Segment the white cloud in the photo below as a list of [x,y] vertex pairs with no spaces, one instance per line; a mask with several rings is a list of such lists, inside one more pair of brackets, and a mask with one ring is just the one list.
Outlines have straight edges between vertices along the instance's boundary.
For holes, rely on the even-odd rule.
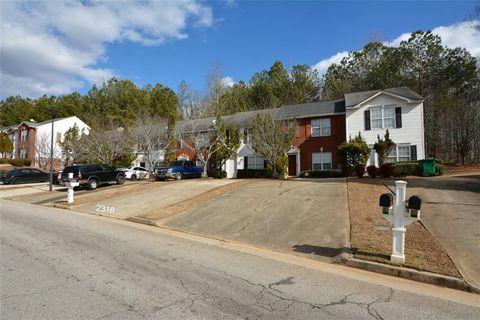
[[326,59],[322,60],[316,64],[311,67],[316,70],[317,70],[319,75],[322,76],[326,73],[327,70],[330,65],[336,63],[336,64],[340,63],[343,58],[348,55],[348,51],[342,51]]
[[0,73],[1,79],[0,96],[20,95],[34,97],[44,94],[63,94],[82,87],[87,83],[101,83],[116,74],[113,70],[98,67],[98,63],[106,60],[106,47],[108,43],[128,41],[147,46],[161,45],[164,41],[187,39],[188,35],[185,30],[188,24],[209,28],[213,23],[212,9],[196,0],[164,1],[147,0],[140,2],[127,0],[123,1],[94,0],[76,1],[72,0],[60,1],[51,0],[30,2],[10,1],[2,1],[0,32],[1,36],[0,48],[1,62]]
[[[440,26],[433,29],[432,33],[441,37],[443,45],[450,48],[462,47],[467,49],[474,57],[480,58],[480,30],[472,27],[472,25],[480,23],[480,21],[475,21],[473,22],[462,22],[453,24],[449,26]],[[340,62],[342,58],[349,54],[347,51],[343,51],[323,60],[312,66],[312,68],[318,71],[320,76],[324,75],[331,64]],[[412,33],[404,33],[392,40],[384,42],[385,45],[395,47],[400,45],[401,41],[408,40],[411,34]]]
[[226,87],[232,87],[235,83],[234,79],[230,77],[226,76],[228,77],[225,77],[221,79],[221,83]]

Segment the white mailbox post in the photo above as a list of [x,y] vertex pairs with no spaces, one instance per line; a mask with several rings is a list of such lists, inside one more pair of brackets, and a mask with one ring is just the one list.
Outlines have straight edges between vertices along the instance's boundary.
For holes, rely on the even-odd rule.
[[68,175],[67,186],[68,189],[67,194],[67,203],[70,204],[74,202],[74,187],[75,187],[79,186],[79,182],[75,179],[73,177],[73,173],[69,173]]
[[417,196],[413,196],[409,198],[408,205],[406,202],[406,188],[407,182],[399,180],[395,182],[396,188],[396,192],[395,207],[393,207],[393,195],[389,194],[383,194],[380,198],[380,204],[382,215],[385,219],[393,225],[392,232],[393,230],[393,237],[391,261],[395,263],[404,263],[405,261],[404,249],[405,245],[405,236],[406,230],[405,226],[414,222],[420,220],[420,215],[421,199]]

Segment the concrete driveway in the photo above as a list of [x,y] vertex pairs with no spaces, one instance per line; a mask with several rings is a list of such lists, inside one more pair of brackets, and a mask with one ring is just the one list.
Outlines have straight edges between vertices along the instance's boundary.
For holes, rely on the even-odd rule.
[[420,195],[423,200],[422,214],[421,218],[423,223],[432,234],[440,241],[466,281],[480,288],[480,175],[471,175],[467,176],[424,178],[408,178],[407,191],[409,195],[415,193]]
[[200,207],[193,208],[170,218],[164,219],[161,223],[166,226],[174,228],[253,244],[277,250],[311,254],[315,258],[327,260],[337,255],[350,246],[349,239],[350,230],[347,203],[347,193],[345,179],[324,180],[317,179],[312,181],[295,181],[261,180],[249,183],[222,195]]

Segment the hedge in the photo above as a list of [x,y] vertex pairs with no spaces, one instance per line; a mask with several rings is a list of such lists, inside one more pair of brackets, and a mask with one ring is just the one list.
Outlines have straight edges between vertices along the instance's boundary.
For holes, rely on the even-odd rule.
[[266,169],[241,169],[237,170],[237,178],[241,179],[248,178],[269,178],[272,176],[272,172],[270,170]]
[[399,162],[394,165],[394,176],[398,177],[403,176],[411,176],[420,175],[420,166],[418,162],[413,162],[415,163],[409,162],[402,162],[404,163]]
[[300,173],[299,177],[304,178],[330,178],[345,177],[345,174],[339,171],[329,170],[308,170]]

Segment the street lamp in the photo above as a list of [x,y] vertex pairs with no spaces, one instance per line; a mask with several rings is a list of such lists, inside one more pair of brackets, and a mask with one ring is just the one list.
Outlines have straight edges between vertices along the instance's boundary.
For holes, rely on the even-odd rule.
[[57,110],[51,106],[50,111],[52,119],[51,134],[51,139],[50,158],[50,164],[49,191],[52,191],[53,177],[53,162],[54,134],[54,121],[56,114]]

